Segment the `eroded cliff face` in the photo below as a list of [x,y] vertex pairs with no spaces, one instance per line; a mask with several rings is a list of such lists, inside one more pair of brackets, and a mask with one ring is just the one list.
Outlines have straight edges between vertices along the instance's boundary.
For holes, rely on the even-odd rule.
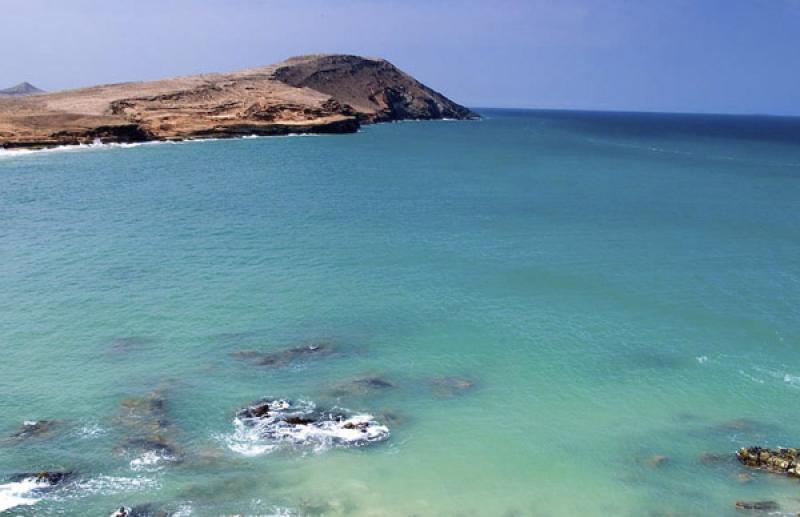
[[398,69],[388,61],[382,59],[337,55],[322,55],[293,58],[278,66],[274,74],[277,79],[292,86],[308,88],[330,95],[339,101],[354,108],[360,120],[367,122],[378,122],[409,119],[463,119],[477,117],[469,109],[457,104]]
[[358,131],[359,124],[407,119],[473,118],[473,113],[420,83],[384,60],[342,55],[299,56],[276,65],[222,74],[207,74],[146,82],[106,85],[19,98],[0,98],[0,147],[40,147],[94,142],[120,142],[256,135],[278,135],[292,133],[345,133]]

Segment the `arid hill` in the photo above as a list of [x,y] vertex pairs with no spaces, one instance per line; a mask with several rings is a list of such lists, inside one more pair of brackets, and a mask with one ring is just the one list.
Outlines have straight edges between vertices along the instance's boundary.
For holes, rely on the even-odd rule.
[[292,133],[345,133],[357,131],[360,124],[408,119],[474,118],[475,114],[422,84],[385,60],[347,55],[312,55],[292,58],[279,64],[228,73],[206,74],[144,82],[114,84],[20,97],[0,97],[0,147],[41,147],[94,142],[121,142],[257,135],[276,135]]
[[22,96],[35,94],[40,93],[44,93],[44,91],[27,82],[23,82],[8,88],[0,89],[0,96]]

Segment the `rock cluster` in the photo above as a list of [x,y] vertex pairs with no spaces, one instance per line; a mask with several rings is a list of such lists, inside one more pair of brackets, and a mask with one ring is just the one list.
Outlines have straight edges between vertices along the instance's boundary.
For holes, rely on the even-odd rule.
[[295,402],[283,399],[264,399],[238,411],[235,424],[254,429],[259,437],[276,443],[309,444],[314,446],[337,445],[359,446],[385,440],[389,437],[389,429],[375,420],[370,414],[352,414],[341,409],[320,410],[310,403],[303,401]]
[[782,448],[772,449],[755,446],[754,447],[742,448],[736,453],[737,457],[741,463],[749,467],[794,477],[800,477],[800,464],[798,464],[798,450],[794,448]]

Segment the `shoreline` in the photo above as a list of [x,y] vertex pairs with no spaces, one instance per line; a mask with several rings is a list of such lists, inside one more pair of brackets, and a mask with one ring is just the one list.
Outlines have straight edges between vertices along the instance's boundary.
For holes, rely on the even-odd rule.
[[308,137],[339,135],[347,135],[359,133],[366,126],[420,122],[449,122],[480,121],[481,117],[465,119],[446,118],[436,119],[406,119],[376,122],[365,124],[359,124],[355,131],[341,132],[310,131],[278,133],[260,133],[256,132],[239,134],[229,133],[210,136],[205,136],[182,138],[151,139],[134,141],[124,141],[104,140],[98,137],[94,141],[63,144],[43,145],[32,144],[7,147],[0,143],[0,160],[15,157],[28,156],[51,152],[69,152],[85,150],[102,150],[135,148],[146,145],[171,144],[184,144],[188,143],[265,138]]

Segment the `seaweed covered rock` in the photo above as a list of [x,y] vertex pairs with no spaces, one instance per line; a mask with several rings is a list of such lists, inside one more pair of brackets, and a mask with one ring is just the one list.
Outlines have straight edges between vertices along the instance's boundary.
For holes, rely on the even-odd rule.
[[735,454],[740,462],[746,466],[771,472],[796,477],[800,477],[800,467],[798,464],[798,450],[794,448],[780,448],[772,449],[756,446],[747,448],[742,448]]

